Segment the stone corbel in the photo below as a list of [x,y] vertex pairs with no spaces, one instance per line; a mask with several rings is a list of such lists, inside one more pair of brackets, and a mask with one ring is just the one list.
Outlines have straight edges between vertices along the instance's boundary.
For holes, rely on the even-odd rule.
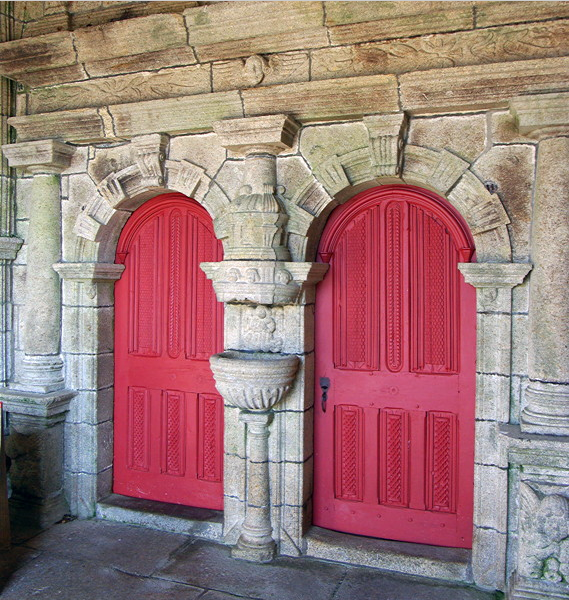
[[8,236],[0,237],[0,260],[5,260],[10,261],[14,260],[17,254],[23,243],[22,239],[15,237]]
[[369,147],[372,165],[372,172],[375,177],[400,176],[402,167],[403,151],[408,124],[408,117],[403,113],[389,115],[380,115],[366,116],[363,120],[368,130],[370,143]]

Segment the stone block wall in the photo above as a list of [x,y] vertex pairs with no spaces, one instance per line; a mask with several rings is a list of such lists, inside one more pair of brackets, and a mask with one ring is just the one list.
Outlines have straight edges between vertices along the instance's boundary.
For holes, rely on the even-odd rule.
[[[15,235],[25,241],[12,264],[14,324],[11,330],[15,368],[5,394],[11,399],[26,368],[25,315],[32,303],[27,252],[36,200],[33,182],[47,171],[57,173],[61,212],[59,227],[61,246],[55,268],[62,281],[60,312],[64,384],[57,393],[70,399],[63,431],[65,496],[73,513],[86,518],[111,490],[113,427],[113,285],[121,270],[114,263],[117,238],[129,215],[147,200],[165,191],[178,191],[197,200],[209,211],[231,261],[244,259],[231,230],[233,201],[243,193],[241,185],[262,183],[246,155],[262,152],[274,157],[273,192],[288,219],[281,219],[286,246],[265,248],[299,288],[286,302],[259,300],[255,309],[235,301],[240,288],[213,267],[209,275],[225,303],[225,349],[297,355],[301,361],[294,385],[274,410],[267,447],[272,535],[281,554],[303,554],[311,519],[315,275],[299,272],[315,259],[320,236],[331,210],[365,188],[402,182],[431,190],[446,198],[465,218],[476,242],[477,262],[461,269],[466,280],[477,288],[477,382],[474,541],[470,562],[473,580],[482,587],[507,590],[512,598],[565,598],[566,538],[555,532],[551,542],[527,511],[566,510],[568,426],[565,329],[547,319],[547,294],[555,295],[556,320],[569,309],[547,279],[568,257],[563,249],[569,225],[562,213],[569,183],[564,168],[568,123],[569,2],[483,2],[407,3],[311,2],[131,3],[125,2],[19,3],[19,7],[24,39],[0,43],[0,72],[19,82],[18,115],[10,119],[19,142],[5,152],[13,167],[18,167]],[[239,419],[239,408],[225,407],[225,542],[238,543],[248,506],[246,423]],[[248,324],[260,317],[274,320],[272,339],[255,338]],[[521,549],[526,539],[549,549],[530,557]],[[52,140],[54,157],[38,159],[44,140]],[[42,393],[19,386],[36,404],[43,406]],[[554,352],[549,372],[540,365]],[[562,339],[545,343],[558,330]]]

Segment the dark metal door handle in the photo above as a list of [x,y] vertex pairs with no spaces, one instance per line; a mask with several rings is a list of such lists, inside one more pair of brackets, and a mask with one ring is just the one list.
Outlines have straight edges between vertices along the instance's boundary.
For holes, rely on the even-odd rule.
[[320,387],[322,391],[321,400],[321,407],[323,412],[326,412],[327,395],[330,385],[330,379],[326,377],[321,377],[319,383],[320,383]]

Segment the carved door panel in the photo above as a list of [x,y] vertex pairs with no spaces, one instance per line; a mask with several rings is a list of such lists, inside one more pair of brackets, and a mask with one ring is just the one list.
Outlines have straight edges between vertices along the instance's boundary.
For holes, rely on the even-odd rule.
[[[475,290],[463,281],[456,263],[470,260],[474,248],[465,225],[447,202],[428,192],[408,186],[387,186],[363,192],[333,213],[320,244],[320,256],[331,265],[316,294],[316,367],[314,523],[325,528],[389,539],[455,547],[470,547],[472,534],[475,355]],[[322,405],[320,384],[328,385],[326,402]]]
[[117,261],[125,264],[125,270],[115,289],[115,392],[114,491],[123,495],[215,509],[222,509],[223,425],[223,401],[216,391],[208,358],[222,348],[222,305],[216,302],[211,284],[199,267],[200,262],[222,260],[221,244],[216,240],[211,220],[206,211],[193,201],[180,194],[166,194],[147,202],[132,215],[121,234],[117,250]]

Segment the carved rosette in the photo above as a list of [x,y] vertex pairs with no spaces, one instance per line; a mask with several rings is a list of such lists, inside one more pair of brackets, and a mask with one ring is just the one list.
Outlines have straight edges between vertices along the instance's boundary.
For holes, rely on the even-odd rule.
[[220,393],[228,403],[248,411],[268,411],[279,402],[290,388],[294,380],[298,368],[299,358],[295,355],[291,355],[260,353],[252,353],[236,351],[227,351],[211,357],[210,362],[217,388]]

